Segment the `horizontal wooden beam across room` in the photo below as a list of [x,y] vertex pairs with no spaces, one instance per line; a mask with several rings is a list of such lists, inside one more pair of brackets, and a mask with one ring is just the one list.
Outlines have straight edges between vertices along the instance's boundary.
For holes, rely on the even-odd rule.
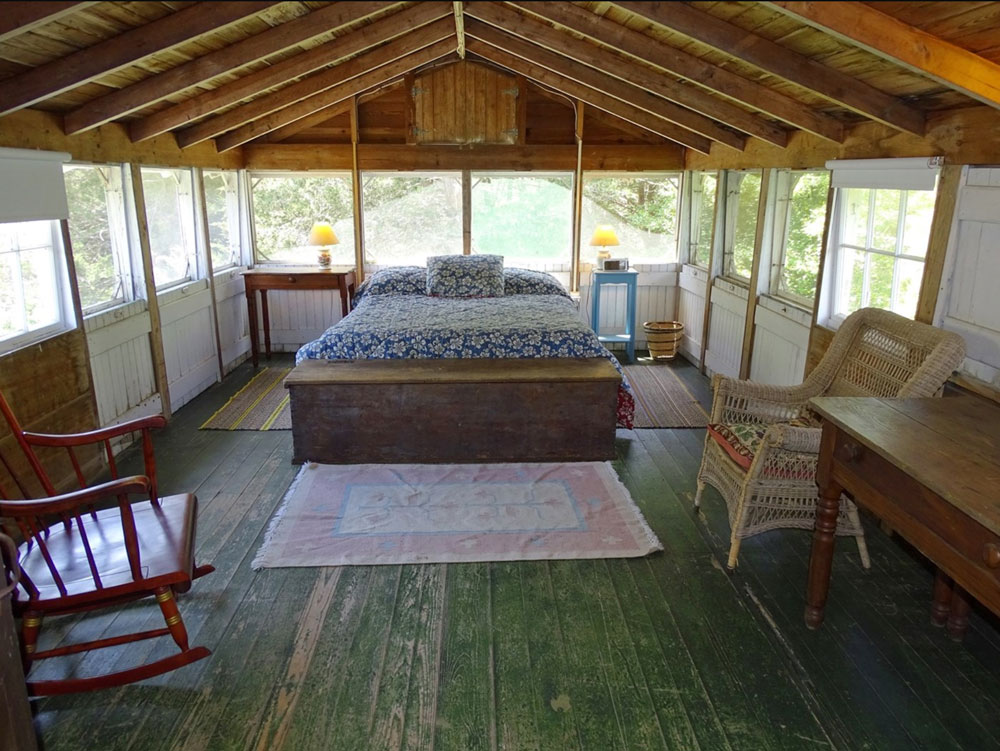
[[[215,147],[221,152],[234,148],[286,125],[386,82],[409,71],[455,52],[455,40],[452,36],[394,59],[377,68],[369,70],[361,75],[351,77],[342,83],[322,90],[293,104],[248,122],[244,125],[217,138]],[[448,18],[449,34],[454,32],[453,24]]]
[[741,76],[723,67],[711,64],[688,53],[597,15],[578,6],[567,3],[514,2],[513,5],[540,17],[693,82],[711,91],[770,115],[784,122],[836,142],[844,140],[844,125],[837,118],[819,111],[753,80]]
[[708,154],[711,148],[712,141],[604,93],[586,86],[534,63],[523,59],[475,38],[467,38],[467,50],[488,61],[512,71],[570,97],[577,99],[681,145]]
[[292,105],[325,90],[338,85],[413,52],[422,47],[450,37],[454,34],[454,26],[449,16],[417,29],[390,42],[289,85],[189,127],[176,133],[178,143],[184,147],[218,136]]
[[252,36],[90,101],[65,115],[64,128],[67,134],[77,133],[123,116],[221,75],[230,72],[354,22],[385,8],[385,2],[337,2]]
[[[708,153],[706,147],[711,147],[712,139],[681,124],[666,114],[669,113],[689,122],[692,118],[676,111],[684,109],[645,92],[643,97],[634,96],[634,86],[594,71],[594,75],[579,72],[583,66],[576,66],[554,54],[483,24],[470,21],[466,26],[466,35],[475,39],[475,52],[484,58],[572,97],[584,101],[682,145]],[[573,70],[574,75],[570,76],[563,73],[566,68]],[[470,40],[465,46],[469,49],[474,49]],[[740,135],[739,145],[743,146],[745,139]]]
[[616,0],[615,4],[633,13],[753,65],[785,80],[799,85],[864,116],[917,135],[922,135],[925,127],[925,114],[901,100],[860,81],[855,77],[812,60],[767,39],[684,3],[676,2],[628,2]]
[[[644,90],[744,132],[783,147],[787,140],[787,130],[725,100],[719,99],[702,89],[660,74],[627,58],[570,35],[494,2],[476,2],[466,3],[465,14],[554,52],[639,87]],[[705,136],[714,137],[709,133],[694,128]],[[576,66],[566,66],[561,72],[570,69]]]
[[727,129],[710,118],[650,93],[646,90],[589,67],[575,63],[562,55],[538,46],[490,25],[470,19],[466,24],[466,34],[492,46],[589,88],[603,93],[668,122],[738,150],[743,149],[747,140],[743,135]]
[[425,2],[393,14],[317,47],[278,62],[138,120],[130,125],[130,134],[134,141],[140,141],[182,126],[203,117],[337,62],[439,19],[451,16],[451,5],[443,2]]
[[[509,170],[513,171],[572,170],[576,166],[577,149],[576,145],[539,145],[517,146],[480,144],[455,146],[441,146],[393,144],[358,144],[359,168],[366,171],[457,170]],[[297,171],[351,169],[351,144],[323,144],[321,148],[314,144],[253,144],[242,147],[246,168]],[[582,151],[583,169],[609,171],[638,171],[677,170],[683,167],[683,149],[674,144],[626,146],[584,146]]]
[[86,83],[157,53],[234,23],[270,7],[275,2],[201,2],[139,27],[6,79],[0,81],[0,114],[20,109]]
[[1,5],[3,12],[0,16],[0,42],[30,31],[46,23],[60,19],[68,15],[98,4],[94,2],[63,2],[35,1],[33,2],[5,2]]
[[852,45],[858,46],[877,56],[932,79],[945,86],[993,107],[1000,108],[1000,65],[970,51],[905,23],[861,2],[765,2],[764,4]]

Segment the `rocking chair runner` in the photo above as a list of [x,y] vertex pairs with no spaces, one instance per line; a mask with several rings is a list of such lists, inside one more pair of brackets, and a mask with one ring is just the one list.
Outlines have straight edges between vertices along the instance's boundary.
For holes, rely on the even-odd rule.
[[[815,396],[929,397],[935,395],[964,358],[965,346],[961,336],[883,310],[868,308],[854,312],[844,321],[820,363],[799,386],[779,387],[716,375],[713,381],[714,399],[701,466],[697,477],[696,508],[707,483],[718,489],[727,503],[731,529],[731,544],[727,566],[735,568],[742,539],[776,528],[813,529],[818,492],[815,479],[821,430],[808,409],[808,401]],[[855,536],[864,568],[870,567],[863,531],[856,507],[846,496],[841,500],[837,534]]]
[[[149,417],[104,429],[73,435],[47,435],[24,432],[0,393],[0,408],[46,493],[52,497],[33,500],[8,500],[0,489],[0,517],[5,517],[5,530],[23,540],[18,549],[18,561],[5,560],[7,583],[20,579],[13,602],[14,613],[21,616],[22,659],[26,676],[35,660],[72,654],[170,634],[180,649],[178,654],[122,671],[82,678],[28,681],[28,691],[35,696],[94,690],[145,679],[186,665],[211,654],[205,647],[191,647],[173,594],[189,590],[192,580],[215,570],[212,566],[194,567],[194,553],[197,501],[191,493],[158,498],[150,429],[165,424],[162,416]],[[43,615],[68,613],[113,605],[148,596],[155,596],[167,625],[163,628],[36,651]],[[37,445],[66,447],[81,489],[59,496],[32,448]],[[110,439],[141,429],[147,475],[118,479]],[[113,481],[88,488],[73,447],[96,442],[104,443]],[[95,504],[117,499],[117,505],[95,511]],[[129,494],[143,494],[144,499],[129,500]]]

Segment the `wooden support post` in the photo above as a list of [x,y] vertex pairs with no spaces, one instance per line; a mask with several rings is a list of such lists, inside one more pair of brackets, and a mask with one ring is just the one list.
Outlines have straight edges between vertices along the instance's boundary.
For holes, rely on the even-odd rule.
[[161,406],[164,417],[169,419],[172,412],[170,403],[168,382],[162,338],[162,329],[154,276],[141,170],[140,165],[134,162],[129,165],[138,230],[138,235],[145,285],[147,304],[151,324],[150,339],[150,347],[156,387],[161,397]]
[[406,104],[405,111],[405,143],[409,145],[416,145],[416,104],[415,81],[415,74],[411,71],[404,76],[404,85],[406,93],[405,100]]
[[[804,375],[808,375],[821,358],[832,337],[831,333],[826,330],[822,333],[818,331],[818,321],[820,298],[823,285],[826,261],[832,226],[832,215],[836,193],[836,189],[831,186],[828,190],[824,228],[813,302],[813,311],[807,348],[805,370]],[[820,352],[814,352],[814,348],[820,349]]]
[[81,341],[86,369],[90,401],[95,421],[95,426],[100,425],[100,417],[93,374],[90,361],[89,347],[84,324],[84,318],[78,284],[70,232],[67,219],[61,219],[60,228],[63,244],[67,275],[70,281],[70,288],[71,298],[76,324],[81,334]]
[[932,325],[946,257],[961,180],[962,170],[961,165],[946,165],[941,168],[927,250],[915,317],[916,321]]
[[765,238],[769,235],[766,231],[771,178],[773,170],[763,168],[762,173],[755,234],[754,252],[748,293],[739,376],[743,380],[749,378],[755,327],[755,314],[759,295],[766,292],[766,274],[764,289],[761,289],[760,271],[763,264]]
[[195,184],[194,188],[198,203],[202,244],[204,252],[204,259],[211,302],[214,339],[216,348],[218,369],[217,382],[221,383],[224,375],[224,368],[217,302],[211,246],[211,239],[208,219],[207,202],[204,187],[203,168],[195,168],[194,173]]
[[575,137],[577,148],[577,155],[574,182],[572,255],[571,262],[570,293],[579,293],[580,287],[581,265],[580,261],[582,237],[581,231],[582,213],[582,154],[584,119],[584,102],[577,100],[575,110]]
[[721,254],[716,252],[719,244],[719,227],[720,219],[725,215],[720,206],[724,203],[726,195],[726,172],[719,170],[717,174],[717,181],[715,203],[713,209],[713,222],[705,292],[701,349],[699,363],[700,372],[705,375],[706,369],[705,363],[708,345],[711,308],[711,295],[714,279],[718,274],[718,267]]
[[462,170],[461,177],[463,240],[463,255],[470,255],[472,251],[472,211],[471,204],[472,198],[471,194],[472,186],[470,170]]
[[356,284],[360,285],[364,280],[365,275],[364,262],[365,257],[362,214],[363,206],[362,185],[360,175],[358,159],[359,126],[358,119],[358,98],[354,95],[350,112],[351,139],[352,145],[352,169],[353,219],[355,238],[355,270]]

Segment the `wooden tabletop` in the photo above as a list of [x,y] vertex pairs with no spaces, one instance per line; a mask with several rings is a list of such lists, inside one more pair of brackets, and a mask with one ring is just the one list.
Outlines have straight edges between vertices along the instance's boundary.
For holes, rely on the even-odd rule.
[[860,397],[817,397],[809,402],[815,411],[856,440],[900,468],[923,485],[970,516],[992,532],[1000,535],[1000,406],[971,395],[945,398],[891,399]]
[[242,272],[245,275],[268,274],[346,274],[354,271],[355,267],[352,265],[322,267],[318,265],[287,265],[259,266],[247,269]]

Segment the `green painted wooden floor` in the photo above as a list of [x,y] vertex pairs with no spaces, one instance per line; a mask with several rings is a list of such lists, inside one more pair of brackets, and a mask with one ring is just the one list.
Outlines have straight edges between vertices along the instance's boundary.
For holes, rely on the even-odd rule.
[[[931,574],[918,558],[872,526],[869,536],[873,570],[862,572],[853,544],[839,544],[826,625],[818,632],[806,631],[801,618],[810,536],[803,532],[779,530],[744,542],[738,574],[724,573],[728,526],[723,502],[710,490],[698,517],[690,510],[704,430],[619,431],[617,469],[667,549],[646,559],[266,570],[255,573],[249,567],[273,511],[293,476],[290,432],[200,432],[196,427],[251,377],[249,365],[243,367],[180,411],[156,442],[162,491],[195,490],[200,498],[199,561],[215,563],[217,572],[199,581],[180,603],[193,642],[213,649],[212,657],[165,676],[121,689],[38,701],[37,720],[46,749],[286,749],[292,751],[390,749],[595,749],[988,749],[1000,744],[1000,628],[977,612],[963,645],[928,625]],[[114,617],[98,614],[48,627],[50,637],[84,638],[110,630],[152,628],[160,618],[156,606],[140,602]],[[161,641],[87,656],[81,672],[171,651]],[[707,400],[708,384],[688,364],[674,364],[693,390]]]

